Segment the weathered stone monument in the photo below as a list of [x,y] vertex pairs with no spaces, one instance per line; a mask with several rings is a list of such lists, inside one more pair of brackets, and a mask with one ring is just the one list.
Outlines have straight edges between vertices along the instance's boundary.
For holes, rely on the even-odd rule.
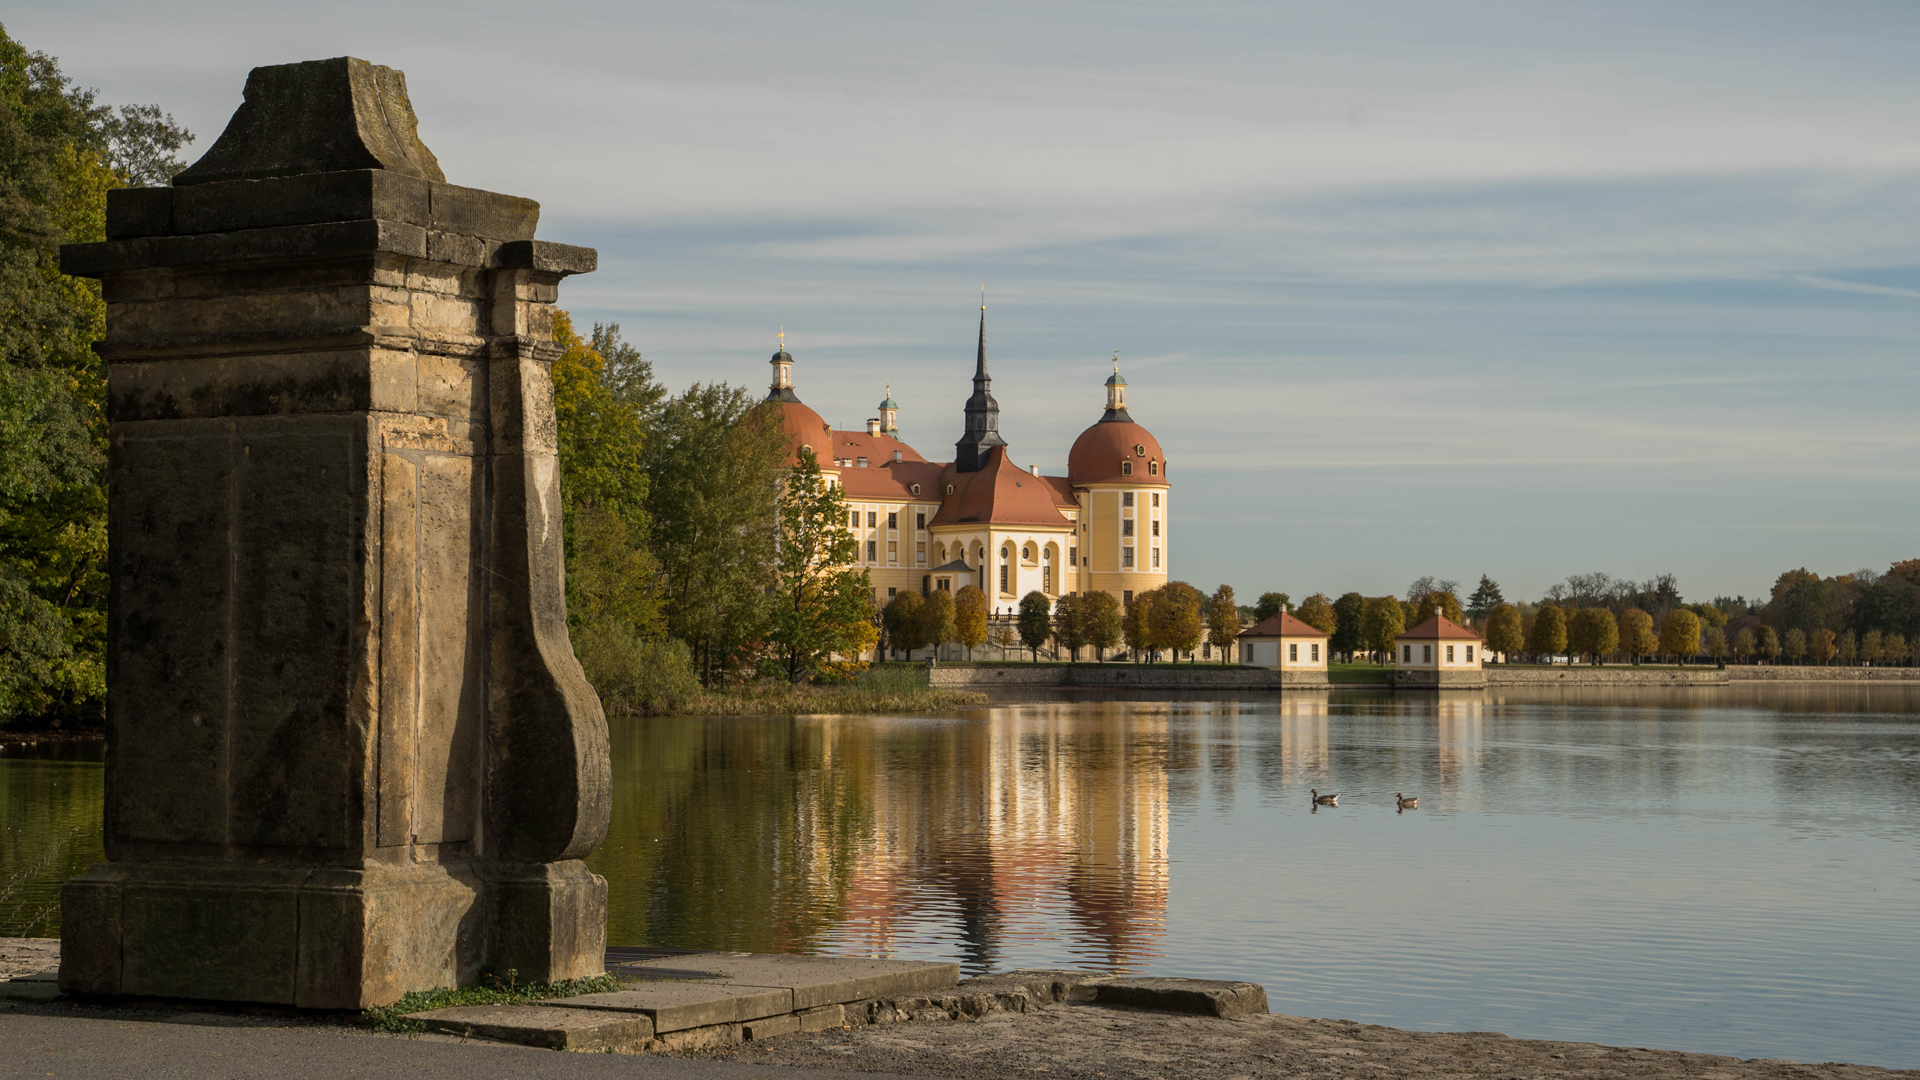
[[534,240],[537,203],[450,184],[418,136],[402,73],[353,58],[256,68],[225,134],[169,188],[112,191],[106,242],[64,248],[65,271],[102,280],[108,307],[111,595],[106,857],[64,888],[60,984],[65,990],[358,1008],[512,969],[523,980],[559,980],[603,970],[606,884],[580,862],[605,836],[610,786],[604,716],[567,642],[550,362],[558,281],[595,268],[594,250]]

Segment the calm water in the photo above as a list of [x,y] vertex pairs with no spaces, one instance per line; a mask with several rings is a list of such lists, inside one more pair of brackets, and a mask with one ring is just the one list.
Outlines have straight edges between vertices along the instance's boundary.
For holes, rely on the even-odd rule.
[[[1441,702],[1342,695],[1317,700],[1016,702],[948,717],[616,721],[614,826],[592,863],[611,883],[611,943],[958,958],[972,971],[1046,965],[1251,979],[1266,984],[1274,1010],[1427,1029],[1469,1029],[1762,1056],[1920,1067],[1920,690],[1893,688],[1479,695]],[[97,766],[1,760],[0,800],[8,815],[0,881],[48,836],[99,821]],[[98,850],[91,834],[56,862],[68,873]],[[1312,810],[1307,791],[1340,791],[1341,806]],[[1420,795],[1420,809],[1396,814],[1394,791]]]

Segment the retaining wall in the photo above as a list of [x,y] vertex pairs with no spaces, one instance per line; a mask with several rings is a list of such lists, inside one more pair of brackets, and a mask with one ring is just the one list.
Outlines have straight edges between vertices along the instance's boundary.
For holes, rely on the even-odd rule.
[[1737,665],[1727,667],[1725,674],[1734,682],[1920,682],[1920,668],[1906,667],[1887,667],[1883,668],[1751,665]]
[[1324,672],[1284,672],[1266,668],[1242,667],[1113,664],[1109,665],[1037,664],[977,666],[938,665],[929,671],[929,685],[936,688],[977,689],[1028,687],[1111,687],[1160,690],[1190,689],[1238,690],[1329,689]]
[[1634,667],[1630,665],[1610,666],[1571,665],[1566,667],[1538,668],[1488,667],[1484,672],[1487,687],[1541,686],[1723,686],[1728,684],[1728,670],[1705,667],[1695,669]]

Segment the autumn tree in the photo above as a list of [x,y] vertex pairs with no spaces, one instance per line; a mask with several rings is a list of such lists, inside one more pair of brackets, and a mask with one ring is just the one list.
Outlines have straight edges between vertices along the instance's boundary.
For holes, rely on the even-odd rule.
[[1053,635],[1058,644],[1068,650],[1070,659],[1077,662],[1079,649],[1088,644],[1085,621],[1086,607],[1085,598],[1078,594],[1069,594],[1059,598],[1054,605],[1052,615]]
[[1762,625],[1756,636],[1755,657],[1770,662],[1779,656],[1782,650],[1782,644],[1778,635],[1773,627]]
[[1376,662],[1381,655],[1392,653],[1396,639],[1405,629],[1404,613],[1398,598],[1389,596],[1369,599],[1363,612],[1362,635],[1365,647],[1374,654]]
[[1908,656],[1908,644],[1905,635],[1896,632],[1884,635],[1883,642],[1885,661],[1891,664],[1897,664],[1904,663]]
[[1709,626],[1702,632],[1701,650],[1717,661],[1723,661],[1728,654],[1729,645],[1722,627],[1716,626]]
[[1338,618],[1331,599],[1322,593],[1315,593],[1302,602],[1294,615],[1302,621],[1331,636],[1338,629]]
[[1794,628],[1787,631],[1782,640],[1782,652],[1789,660],[1797,663],[1807,656],[1808,648],[1808,641],[1806,633],[1798,628]]
[[1837,636],[1831,629],[1823,628],[1812,635],[1809,647],[1810,655],[1818,662],[1824,665],[1832,662],[1838,653]]
[[814,452],[802,447],[799,462],[789,470],[778,496],[779,544],[773,566],[775,577],[770,636],[790,680],[798,683],[836,655],[857,655],[870,646],[877,634],[871,622],[872,588],[867,572],[849,569],[858,557],[857,543],[849,529],[844,497],[839,487],[825,485]]
[[1661,621],[1658,643],[1659,652],[1675,657],[1681,662],[1686,658],[1699,654],[1701,625],[1698,615],[1684,608],[1675,608]]
[[1521,652],[1525,646],[1522,617],[1518,608],[1509,603],[1501,602],[1490,608],[1486,616],[1486,631],[1485,648],[1505,656]]
[[1282,612],[1288,611],[1292,606],[1288,593],[1268,591],[1261,594],[1254,608],[1252,616],[1255,622],[1262,621]]
[[1052,603],[1046,595],[1036,590],[1028,593],[1022,598],[1018,606],[1017,627],[1022,644],[1030,650],[1032,660],[1037,662],[1037,649],[1047,643],[1052,631]]
[[1456,595],[1451,591],[1433,590],[1425,593],[1418,602],[1412,625],[1419,625],[1436,614],[1441,614],[1458,625],[1464,622],[1460,603]]
[[923,598],[918,617],[919,623],[918,636],[925,646],[935,649],[956,637],[956,607],[953,594],[945,590],[934,590]]
[[1152,660],[1151,650],[1154,646],[1152,609],[1155,603],[1157,590],[1146,590],[1136,593],[1132,602],[1126,605],[1123,615],[1123,634],[1126,645],[1138,656],[1144,655],[1148,663]]
[[987,637],[987,617],[989,604],[986,595],[976,585],[965,585],[954,594],[954,627],[955,639],[967,649],[967,656],[970,661],[972,650],[985,642]]
[[1203,633],[1202,609],[1204,598],[1198,590],[1185,581],[1171,581],[1154,591],[1158,593],[1152,613],[1151,637],[1154,645],[1171,651],[1176,662],[1180,651],[1192,653],[1198,649]]
[[1619,646],[1618,624],[1612,613],[1604,608],[1594,607],[1581,610],[1574,615],[1568,627],[1568,643],[1573,652],[1587,656],[1592,663],[1601,664],[1606,655],[1613,653]]
[[1617,619],[1619,648],[1631,658],[1634,663],[1638,663],[1640,657],[1653,653],[1659,648],[1659,639],[1654,630],[1654,623],[1650,614],[1638,608],[1630,608],[1620,613]]
[[1750,662],[1756,659],[1759,645],[1759,638],[1753,627],[1749,626],[1738,631],[1731,645],[1733,655],[1741,661]]
[[923,599],[919,591],[908,589],[894,596],[882,611],[882,628],[887,649],[904,651],[910,661],[912,651],[924,647],[927,643],[922,635],[921,610]]
[[1549,604],[1541,607],[1536,613],[1527,644],[1527,651],[1537,656],[1551,656],[1566,652],[1568,640],[1566,613],[1559,607]]
[[1103,590],[1097,590],[1081,595],[1086,644],[1096,650],[1096,659],[1103,660],[1105,651],[1112,648],[1123,639],[1123,617],[1119,601],[1110,593]]
[[1883,635],[1878,629],[1868,631],[1860,636],[1858,655],[1860,659],[1870,666],[1884,658],[1884,648]]
[[1232,663],[1235,642],[1240,631],[1240,619],[1232,586],[1222,583],[1210,598],[1207,616],[1207,642],[1220,652],[1220,658],[1223,663]]
[[1842,666],[1852,666],[1858,658],[1858,639],[1852,630],[1848,630],[1838,636],[1836,643],[1836,658]]

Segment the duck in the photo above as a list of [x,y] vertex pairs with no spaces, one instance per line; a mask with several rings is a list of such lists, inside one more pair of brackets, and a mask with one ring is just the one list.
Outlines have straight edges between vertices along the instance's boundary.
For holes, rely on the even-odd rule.
[[1418,797],[1408,797],[1401,793],[1396,793],[1396,797],[1397,807],[1402,810],[1407,809],[1417,808],[1419,803]]
[[1336,805],[1339,797],[1338,793],[1323,795],[1318,792],[1317,789],[1310,789],[1312,800],[1315,805],[1324,805],[1329,806]]

